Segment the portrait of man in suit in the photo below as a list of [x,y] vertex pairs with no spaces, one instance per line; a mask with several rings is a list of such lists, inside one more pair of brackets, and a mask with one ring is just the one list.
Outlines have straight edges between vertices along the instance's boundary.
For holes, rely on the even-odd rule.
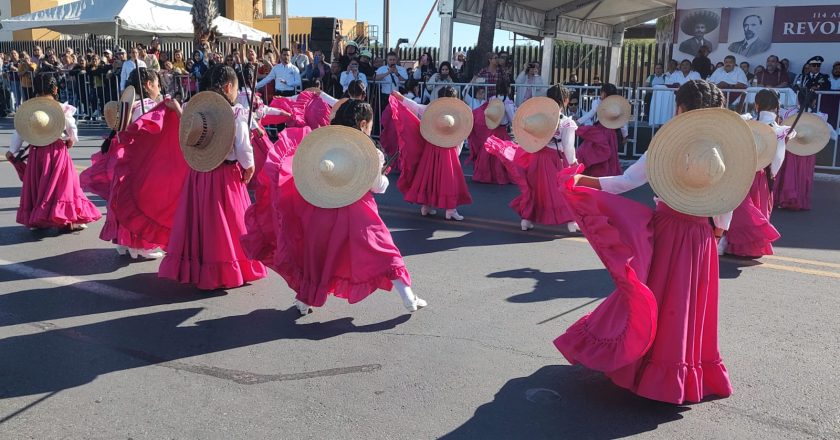
[[679,43],[679,51],[696,57],[700,48],[704,46],[708,47],[712,52],[715,48],[716,44],[705,37],[718,28],[720,21],[719,15],[712,11],[706,10],[697,10],[691,12],[684,16],[680,22],[680,28],[683,33],[692,37]]
[[763,25],[763,19],[758,15],[752,14],[746,16],[742,23],[744,35],[744,39],[729,45],[728,50],[733,53],[746,57],[751,57],[766,52],[770,49],[771,43],[760,38]]

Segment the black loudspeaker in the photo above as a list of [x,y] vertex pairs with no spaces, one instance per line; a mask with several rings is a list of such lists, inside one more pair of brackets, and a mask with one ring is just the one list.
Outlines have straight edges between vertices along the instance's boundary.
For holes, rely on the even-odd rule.
[[336,25],[337,21],[336,18],[330,17],[312,17],[310,40],[328,41],[332,41],[335,39]]
[[309,42],[308,49],[314,53],[317,50],[321,50],[325,57],[327,62],[330,62],[332,57],[331,54],[332,54],[333,40],[319,40],[311,39]]

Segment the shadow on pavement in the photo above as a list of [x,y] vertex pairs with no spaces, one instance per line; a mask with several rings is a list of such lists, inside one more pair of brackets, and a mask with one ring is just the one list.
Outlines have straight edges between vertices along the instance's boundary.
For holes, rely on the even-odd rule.
[[595,298],[604,298],[615,289],[606,269],[599,269],[559,272],[544,272],[531,268],[517,269],[492,273],[486,276],[491,278],[533,279],[535,283],[534,288],[531,292],[517,294],[508,298],[507,302],[518,303],[529,303],[545,301],[561,298],[578,298],[582,297]]
[[[113,248],[96,248],[94,249],[85,249],[33,260],[17,262],[11,265],[0,265],[0,282],[20,280],[31,278],[24,271],[30,268],[40,269],[66,276],[80,276],[110,273],[129,265],[132,260],[127,256],[119,256]],[[23,227],[25,234],[49,236],[49,234],[59,230],[28,231]]]
[[0,327],[35,322],[141,308],[160,305],[195,301],[226,294],[225,290],[202,291],[193,287],[158,278],[157,273],[143,273],[112,280],[101,280],[77,283],[69,286],[26,290],[0,295]]
[[0,188],[0,198],[11,198],[20,197],[22,188],[18,186],[19,187],[4,187]]
[[[447,227],[436,222],[428,222],[419,229],[416,222],[411,222],[409,227],[416,228],[391,232],[393,238],[403,256],[419,255],[452,250],[469,247],[478,247],[511,244],[530,243],[551,241],[555,239],[543,236],[520,234],[515,230],[508,232],[469,229],[470,225],[460,225],[453,221],[451,227]],[[444,231],[459,235],[458,237],[435,238],[434,234],[438,231]]]
[[611,439],[622,438],[654,430],[660,425],[682,419],[681,413],[689,408],[644,399],[614,385],[604,375],[576,366],[554,365],[541,368],[531,375],[510,380],[501,388],[492,401],[480,406],[469,421],[440,438],[445,440],[502,439]]
[[[7,338],[0,341],[0,354],[13,362],[0,362],[0,398],[23,396],[59,391],[89,383],[100,375],[284,339],[323,340],[351,333],[369,333],[392,329],[410,319],[408,314],[374,324],[355,326],[350,316],[330,321],[299,324],[294,321],[299,315],[296,307],[285,310],[262,309],[247,314],[200,321],[192,325],[181,325],[200,312],[201,307],[160,312],[123,318],[87,325]],[[178,369],[190,367],[180,363],[171,367]]]

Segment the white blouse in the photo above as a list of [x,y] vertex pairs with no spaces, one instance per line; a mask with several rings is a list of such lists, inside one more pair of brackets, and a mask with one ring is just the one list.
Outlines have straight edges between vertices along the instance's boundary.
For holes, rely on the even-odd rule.
[[570,117],[562,116],[557,130],[554,135],[552,140],[545,147],[561,151],[562,151],[565,157],[566,161],[570,164],[577,162],[575,146],[575,133],[578,127],[574,120]]
[[[74,116],[77,110],[74,106],[66,103],[60,103],[65,117],[65,126],[64,133],[67,134],[62,136],[62,139],[69,140],[75,144],[78,143],[78,130]],[[17,154],[23,146],[23,140],[15,130],[12,135],[9,150],[13,154]]]
[[[647,155],[645,152],[639,159],[626,170],[623,174],[618,176],[600,177],[599,182],[602,190],[610,193],[617,194],[623,193],[639,187],[648,182],[648,177],[646,173],[646,159]],[[732,211],[727,213],[713,217],[714,224],[721,229],[728,230],[732,217]]]
[[[777,115],[774,112],[760,111],[758,121],[769,125],[775,132],[777,140],[777,144],[775,154],[770,166],[772,176],[775,177],[783,164],[786,148],[786,138],[790,130],[790,126],[783,126],[776,123],[776,119]],[[746,120],[752,119],[752,114],[741,115]],[[795,136],[795,130],[792,134]]]
[[238,161],[243,168],[248,169],[255,165],[253,150],[250,139],[250,131],[248,127],[248,112],[246,108],[237,103],[233,108],[235,117],[234,121],[235,127],[234,142],[231,150],[228,154],[225,159],[229,161]]
[[[385,193],[389,185],[388,177],[380,173],[377,178],[374,182],[370,190],[372,192],[378,194]],[[384,166],[385,161],[384,155],[381,151],[377,149],[377,153],[379,160],[379,170]]]

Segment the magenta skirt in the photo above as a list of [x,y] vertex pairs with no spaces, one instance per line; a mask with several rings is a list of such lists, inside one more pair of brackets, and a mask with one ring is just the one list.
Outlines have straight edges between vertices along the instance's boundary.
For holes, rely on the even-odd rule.
[[775,181],[773,195],[777,207],[792,210],[811,210],[811,192],[813,184],[816,160],[816,155],[804,156],[799,156],[786,152],[784,161]]
[[750,257],[760,257],[766,255],[773,255],[772,243],[780,238],[780,234],[769,220],[772,202],[772,196],[770,192],[765,172],[761,169],[756,175],[749,193],[742,203],[734,211],[729,230],[727,231],[728,253],[739,256]]
[[30,148],[23,180],[19,208],[17,212],[17,222],[27,227],[36,228],[64,227],[73,224],[84,224],[93,222],[101,218],[101,214],[93,203],[88,200],[80,186],[79,178],[64,141],[58,140],[48,146]]
[[[115,151],[109,149],[107,153],[97,152],[91,156],[91,166],[82,171],[79,176],[81,186],[84,191],[90,192],[106,200],[110,198],[111,183],[113,179],[116,162],[114,155]],[[112,140],[112,145],[116,142],[116,138]]]
[[733,390],[718,349],[718,260],[712,228],[707,218],[681,214],[660,202],[652,215],[649,208],[616,195],[574,186],[568,182],[564,194],[582,230],[616,282],[617,290],[591,313],[583,317],[555,340],[555,345],[571,364],[580,364],[605,373],[618,385],[646,398],[677,404],[700,401],[711,394],[726,398]]
[[167,254],[160,265],[159,276],[195,285],[200,289],[207,290],[238,287],[245,283],[264,278],[267,273],[262,263],[247,258],[240,243],[240,236],[245,232],[244,215],[250,201],[245,185],[241,182],[242,172],[238,164],[224,164],[209,172],[190,171],[181,193],[167,250]]

